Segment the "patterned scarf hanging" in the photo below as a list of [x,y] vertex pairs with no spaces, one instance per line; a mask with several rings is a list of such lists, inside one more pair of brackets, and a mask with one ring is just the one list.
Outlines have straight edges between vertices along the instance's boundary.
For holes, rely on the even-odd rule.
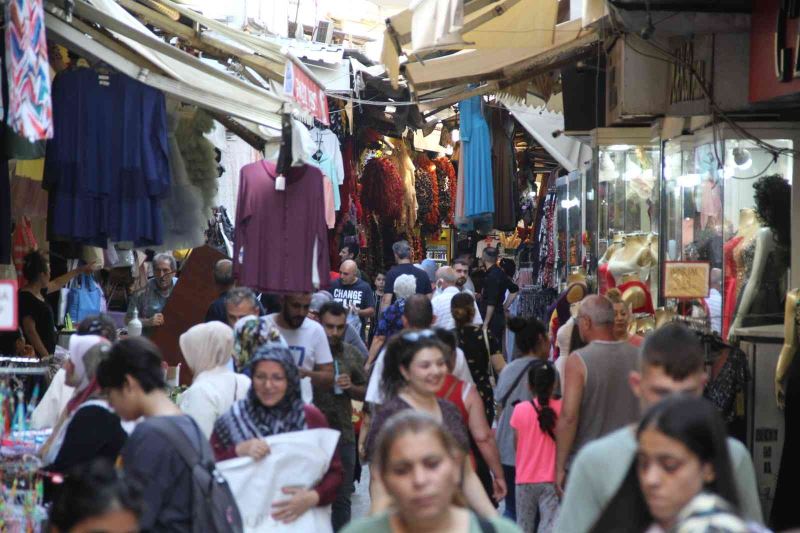
[[48,139],[53,136],[51,89],[43,7],[42,0],[8,0],[6,4],[5,19],[7,24],[5,37],[7,77],[9,82],[8,125],[17,133],[31,142]]

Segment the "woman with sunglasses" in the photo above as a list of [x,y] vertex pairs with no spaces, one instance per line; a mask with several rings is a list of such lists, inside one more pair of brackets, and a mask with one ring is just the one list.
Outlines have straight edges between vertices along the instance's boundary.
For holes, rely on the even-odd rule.
[[[379,407],[372,420],[366,444],[366,456],[371,460],[377,436],[388,420],[397,413],[408,410],[414,410],[428,414],[441,423],[459,445],[460,453],[466,455],[469,451],[468,431],[457,408],[451,403],[438,398],[437,394],[448,372],[445,357],[446,350],[432,329],[399,334],[388,343],[382,378],[382,388],[386,393],[386,401]],[[483,516],[496,516],[496,512],[472,467],[470,462],[466,460],[463,475],[463,490],[465,499],[472,509]],[[377,471],[370,464],[370,474],[376,474],[372,478],[371,490],[372,512],[385,510],[390,503]]]
[[738,516],[739,502],[726,440],[726,430],[723,420],[712,404],[706,400],[691,396],[677,395],[668,398],[654,406],[646,413],[637,430],[638,453],[625,481],[593,527],[592,532],[699,533],[713,531],[719,533],[749,533],[763,530],[760,526],[748,524]]

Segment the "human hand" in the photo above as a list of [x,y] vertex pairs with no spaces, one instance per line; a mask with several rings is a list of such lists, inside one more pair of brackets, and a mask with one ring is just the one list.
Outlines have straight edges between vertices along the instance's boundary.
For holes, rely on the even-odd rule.
[[336,380],[336,384],[343,390],[347,390],[351,388],[352,384],[350,376],[347,374],[340,374]]
[[99,270],[100,266],[97,262],[94,262],[87,264],[80,267],[77,269],[83,274],[91,274],[97,270]]
[[306,369],[302,367],[299,367],[298,369],[298,373],[301,379],[310,376],[310,372]]
[[274,502],[272,506],[272,518],[285,524],[293,522],[310,509],[318,505],[319,501],[319,495],[314,489],[310,490],[300,487],[285,487],[281,490],[284,494],[291,495],[291,499]]
[[235,450],[238,457],[250,457],[256,460],[260,460],[269,454],[271,450],[268,444],[264,440],[255,438],[240,443],[236,445]]
[[507,486],[505,480],[503,476],[495,476],[493,479],[493,498],[498,502],[503,499],[507,495],[508,491]]
[[157,313],[152,317],[151,322],[153,326],[162,326],[165,322],[163,314],[159,313]]
[[566,471],[560,468],[557,472],[555,487],[554,487],[556,492],[559,499],[563,498],[564,492],[564,487],[566,475]]

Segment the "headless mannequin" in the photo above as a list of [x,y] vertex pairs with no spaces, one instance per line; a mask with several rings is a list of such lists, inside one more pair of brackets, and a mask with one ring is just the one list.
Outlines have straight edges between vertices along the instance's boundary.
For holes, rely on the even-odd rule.
[[621,231],[615,234],[612,242],[606,250],[604,254],[598,261],[598,265],[602,265],[608,263],[617,251],[618,251],[623,247],[624,243],[624,235]]
[[751,272],[749,277],[746,281],[738,308],[736,310],[735,318],[729,333],[729,339],[732,340],[735,335],[736,329],[742,326],[742,321],[749,313],[755,299],[760,291],[769,255],[774,252],[777,246],[773,232],[770,228],[760,228],[755,235],[756,242],[755,254]]
[[758,220],[755,210],[751,208],[744,208],[740,210],[739,225],[737,235],[746,239],[752,238],[757,230],[761,227],[761,225]]
[[769,522],[776,531],[792,529],[800,526],[800,519],[796,510],[796,481],[800,466],[796,450],[800,441],[797,424],[800,381],[796,357],[800,344],[800,330],[798,301],[800,301],[800,289],[789,290],[786,296],[784,323],[785,340],[777,365],[775,379],[776,397],[779,408],[785,409],[785,436],[771,516]]
[[646,234],[634,234],[625,237],[623,248],[614,254],[609,263],[609,269],[612,274],[619,284],[623,275],[634,272],[641,272],[644,270],[649,274],[649,269],[657,260],[651,249],[651,237]]
[[798,300],[800,300],[800,289],[795,289],[788,292],[786,298],[784,322],[784,344],[777,363],[775,379],[776,393],[776,398],[779,408],[784,409],[786,380],[789,370],[800,345],[800,338],[798,338],[798,320],[800,320],[800,314],[798,314]]

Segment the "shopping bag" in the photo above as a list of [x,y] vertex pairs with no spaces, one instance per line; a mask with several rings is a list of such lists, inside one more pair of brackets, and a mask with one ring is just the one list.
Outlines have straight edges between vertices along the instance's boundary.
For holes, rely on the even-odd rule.
[[227,481],[235,497],[242,516],[246,533],[303,533],[310,532],[321,533],[332,532],[330,506],[311,508],[289,525],[274,520],[271,516],[273,502],[285,500],[289,497],[281,491],[286,486],[303,487],[309,489],[315,486],[327,471],[335,451],[340,432],[329,429],[311,429],[303,431],[284,433],[264,438],[270,448],[270,453],[263,459],[256,461],[246,456],[217,463],[217,467]]
[[85,318],[92,315],[98,315],[101,311],[101,298],[102,294],[99,287],[91,276],[83,273],[78,279],[75,285],[69,291],[67,310],[73,322],[77,324]]

